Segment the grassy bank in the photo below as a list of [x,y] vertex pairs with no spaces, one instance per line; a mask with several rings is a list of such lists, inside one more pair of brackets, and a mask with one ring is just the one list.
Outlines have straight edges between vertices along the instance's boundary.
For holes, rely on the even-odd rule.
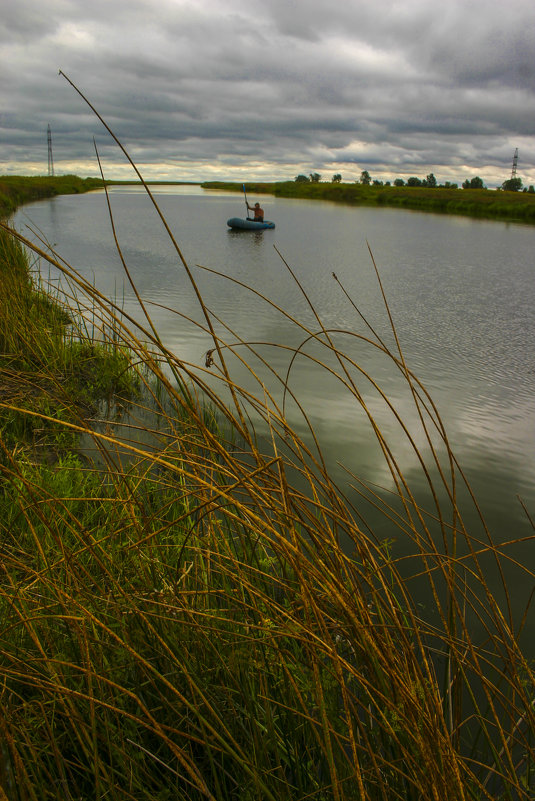
[[[325,200],[355,205],[392,207],[410,209],[428,212],[454,214],[483,218],[521,221],[528,223],[535,223],[535,194],[529,193],[496,191],[480,189],[463,189],[415,187],[367,186],[355,183],[351,184],[319,182],[292,182],[248,183],[245,188],[250,195],[265,193],[281,197]],[[206,189],[214,189],[242,192],[242,183],[205,182],[201,185]]]
[[[131,320],[70,267],[43,251],[36,254],[63,273],[64,291],[52,297],[34,285],[20,244],[7,234],[2,239],[0,315],[0,795],[9,801],[44,800],[305,801],[531,799],[535,785],[534,673],[519,644],[519,630],[486,583],[486,559],[499,567],[507,558],[505,546],[494,548],[484,520],[471,532],[464,525],[459,498],[464,482],[436,409],[397,349],[390,350],[371,328],[361,347],[379,348],[404,381],[421,427],[411,433],[400,418],[400,435],[415,457],[430,489],[424,509],[359,389],[368,377],[338,348],[317,313],[314,333],[288,313],[302,339],[314,338],[324,354],[315,367],[330,370],[352,402],[369,417],[369,433],[381,446],[395,490],[387,495],[353,477],[362,492],[362,506],[351,507],[331,478],[312,430],[302,439],[260,380],[256,394],[235,384],[227,363],[231,352],[253,364],[266,353],[229,335],[229,344],[210,334],[213,318],[198,293],[207,350],[204,364],[192,368],[164,346],[145,306],[141,320]],[[413,542],[413,570],[428,586],[428,603],[424,611],[412,596],[404,565],[391,556],[387,540],[398,536]],[[370,501],[382,515],[381,538],[365,523]],[[194,275],[177,249],[177,267],[186,270],[197,293]],[[290,395],[297,390],[278,375]],[[381,400],[398,415],[393,400]]]
[[27,256],[19,243],[4,230],[0,229],[0,272],[2,291],[0,306],[0,367],[2,380],[0,394],[3,405],[0,419],[3,447],[30,454],[38,461],[54,460],[65,450],[74,448],[75,438],[63,424],[84,425],[84,420],[94,414],[101,401],[119,394],[130,395],[135,391],[137,383],[129,370],[130,355],[116,343],[104,337],[93,341],[76,313],[65,303],[54,298],[33,280]]
[[22,176],[0,176],[0,219],[8,216],[21,204],[52,197],[61,194],[76,194],[89,191],[103,186],[102,180],[94,178],[83,179],[73,175],[64,176],[38,176],[34,177]]

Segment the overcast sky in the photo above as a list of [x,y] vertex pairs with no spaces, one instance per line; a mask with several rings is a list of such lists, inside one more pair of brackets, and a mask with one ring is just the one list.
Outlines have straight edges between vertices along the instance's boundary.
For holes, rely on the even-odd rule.
[[518,174],[526,184],[535,183],[535,2],[527,0],[312,0],[2,0],[0,19],[0,174],[47,174],[47,124],[51,125],[55,174],[71,172],[84,176],[98,174],[92,138],[96,138],[107,178],[134,178],[106,131],[58,70],[63,70],[105,118],[148,179],[196,181],[209,180],[293,179],[299,173],[319,172],[326,181],[338,172],[348,181],[357,179],[364,168],[381,180],[434,173],[439,181],[459,181],[478,175],[491,187],[510,177],[514,149],[519,148]]

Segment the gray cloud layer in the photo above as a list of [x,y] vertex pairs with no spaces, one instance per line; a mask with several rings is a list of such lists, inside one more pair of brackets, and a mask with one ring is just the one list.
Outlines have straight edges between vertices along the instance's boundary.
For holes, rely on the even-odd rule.
[[317,170],[327,178],[337,171],[350,181],[363,169],[380,178],[434,173],[439,180],[461,180],[479,173],[491,186],[509,177],[514,148],[520,148],[519,173],[525,183],[535,183],[535,13],[532,0],[510,0],[506,7],[494,0],[448,0],[443,9],[431,0],[247,0],[127,0],[4,0],[0,24],[0,118],[1,172],[47,172],[46,126],[51,123],[57,172],[97,173],[92,141],[95,135],[109,177],[130,177],[120,154],[85,104],[58,73],[61,68],[98,108],[147,176],[179,180],[283,178]]

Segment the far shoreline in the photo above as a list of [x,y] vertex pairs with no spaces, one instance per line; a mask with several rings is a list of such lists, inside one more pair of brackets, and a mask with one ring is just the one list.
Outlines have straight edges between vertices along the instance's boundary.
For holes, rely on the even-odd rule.
[[[283,181],[285,182],[250,182],[245,184],[246,191],[251,194],[270,194],[277,197],[327,201],[357,206],[385,207],[484,219],[535,224],[535,193],[485,189],[463,189],[446,187],[378,186],[353,183]],[[224,191],[243,192],[243,183],[211,181],[199,184],[203,189]]]
[[[157,180],[148,180],[143,183],[148,187],[161,186],[198,186],[205,190],[212,190],[243,193],[244,185],[247,193],[272,195],[276,197],[326,201],[356,206],[384,207],[499,221],[535,224],[535,193],[507,191],[496,189],[464,189],[445,187],[404,187],[365,185],[359,183],[282,181],[278,182],[249,182],[245,183],[214,181],[204,182]],[[121,180],[89,178],[67,175],[63,176],[0,176],[0,219],[9,217],[21,205],[62,194],[78,194],[102,189],[108,186],[144,186],[141,180]]]

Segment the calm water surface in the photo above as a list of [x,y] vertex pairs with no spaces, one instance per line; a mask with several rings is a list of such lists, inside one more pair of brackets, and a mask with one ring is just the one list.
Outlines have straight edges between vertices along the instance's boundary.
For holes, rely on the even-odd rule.
[[[326,327],[369,335],[358,314],[331,275],[334,271],[352,300],[388,345],[394,344],[368,246],[378,267],[407,363],[431,393],[446,426],[450,442],[477,495],[494,536],[502,542],[531,533],[517,495],[535,515],[535,227],[386,209],[346,207],[322,202],[261,198],[267,219],[276,221],[276,230],[257,233],[231,232],[226,226],[227,217],[245,216],[243,196],[206,192],[196,187],[158,187],[153,190],[191,268],[208,307],[233,330],[224,334],[225,340],[298,346],[306,336],[266,302],[232,282],[195,266],[200,265],[247,284],[314,330],[318,327],[306,298],[291,277],[281,255],[298,278]],[[134,187],[113,187],[110,193],[118,235],[131,273],[165,343],[186,361],[201,366],[212,340],[185,318],[204,322],[191,286],[145,193]],[[23,207],[14,218],[18,229],[30,224],[38,228],[66,259],[108,296],[120,299],[126,311],[141,316],[115,251],[104,193],[78,196],[65,196]],[[289,382],[312,420],[332,470],[351,496],[345,467],[365,479],[391,489],[392,483],[365,417],[342,386],[303,356],[293,366]],[[412,399],[388,361],[352,335],[336,334],[336,342],[368,371],[390,397],[421,447],[426,447]],[[370,383],[353,369],[357,386],[389,435],[404,471],[424,491],[417,459]],[[266,345],[258,349],[283,376],[292,358],[288,350]],[[520,572],[515,579],[515,603],[519,608],[527,600],[534,584]],[[259,374],[279,402],[283,391],[260,363],[254,362]],[[232,366],[238,382],[254,389],[255,382],[236,361]],[[514,551],[521,561],[534,567],[533,544]],[[329,360],[318,346],[305,345],[305,353]],[[296,427],[305,427],[296,409],[288,408]]]

